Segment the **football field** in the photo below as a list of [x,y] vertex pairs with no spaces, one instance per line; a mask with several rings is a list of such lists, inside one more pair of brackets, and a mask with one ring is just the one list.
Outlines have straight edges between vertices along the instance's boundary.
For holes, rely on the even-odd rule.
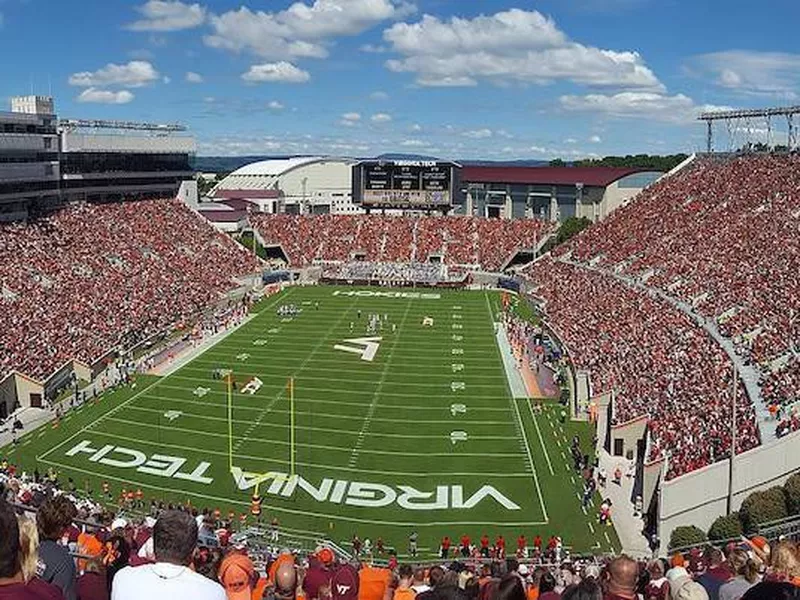
[[[560,535],[576,551],[620,549],[612,527],[601,527],[596,520],[597,497],[587,510],[581,509],[579,475],[570,468],[569,445],[573,435],[580,435],[586,453],[593,435],[585,423],[559,423],[560,406],[547,400],[542,412],[534,412],[529,398],[512,398],[495,333],[495,317],[501,299],[498,292],[329,287],[293,287],[256,305],[251,319],[167,377],[140,376],[135,388],[116,391],[64,419],[58,428],[30,432],[9,455],[27,468],[54,469],[97,494],[101,481],[108,481],[116,495],[123,487],[144,489],[147,503],[151,497],[244,513],[256,488],[263,497],[263,522],[277,516],[282,526],[323,534],[340,543],[357,534],[374,540],[379,536],[404,553],[408,535],[417,530],[423,557],[429,557],[444,534],[456,539],[466,532],[474,539],[503,533],[511,550],[518,535]],[[293,317],[278,315],[278,309],[291,304],[301,310]],[[224,376],[229,370],[236,385],[230,395]],[[381,326],[368,332],[370,315],[377,315]]]

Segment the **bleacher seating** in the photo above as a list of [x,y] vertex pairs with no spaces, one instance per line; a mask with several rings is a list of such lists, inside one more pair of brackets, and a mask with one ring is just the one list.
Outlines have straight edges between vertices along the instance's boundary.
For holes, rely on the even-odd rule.
[[188,319],[220,300],[225,292],[236,286],[234,277],[254,272],[257,266],[255,259],[227,236],[218,233],[202,218],[177,200],[166,199],[101,205],[84,204],[70,206],[46,218],[27,224],[0,225],[0,349],[0,379],[12,369],[43,379],[67,361],[74,358],[90,364],[118,345],[129,345],[172,325]]

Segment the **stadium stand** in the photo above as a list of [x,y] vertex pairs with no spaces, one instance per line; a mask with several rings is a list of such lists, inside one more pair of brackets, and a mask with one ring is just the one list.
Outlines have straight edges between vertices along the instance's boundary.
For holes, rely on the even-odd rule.
[[68,360],[77,359],[89,365],[116,347],[128,347],[167,327],[184,322],[218,302],[236,285],[235,277],[256,271],[256,260],[231,239],[215,231],[206,221],[179,201],[166,199],[114,204],[75,204],[43,219],[24,224],[0,225],[0,346],[6,350],[0,356],[0,379],[14,369],[36,378],[45,378]]
[[533,248],[552,229],[552,225],[536,219],[507,220],[455,217],[412,217],[369,215],[338,215],[310,216],[251,214],[251,222],[267,245],[281,245],[292,267],[305,267],[317,261],[347,261],[360,260],[387,263],[429,262],[432,257],[439,257],[447,265],[469,265],[492,271],[500,270],[517,250]]
[[[800,216],[798,157],[794,155],[759,155],[732,157],[705,157],[645,190],[637,199],[586,231],[529,270],[554,327],[565,339],[577,367],[591,370],[595,394],[617,390],[614,424],[647,415],[652,436],[650,459],[660,458],[667,447],[671,448],[670,478],[724,458],[729,453],[730,437],[724,415],[731,414],[730,385],[731,365],[719,348],[699,326],[666,301],[622,281],[622,277],[690,305],[694,312],[732,341],[739,356],[760,369],[762,396],[775,412],[796,402],[800,352],[796,319],[800,289],[794,274],[800,266],[800,242],[796,233]],[[737,453],[760,444],[752,406],[740,389]],[[783,428],[792,428],[795,421],[789,414]],[[700,439],[713,440],[712,444],[699,444]]]

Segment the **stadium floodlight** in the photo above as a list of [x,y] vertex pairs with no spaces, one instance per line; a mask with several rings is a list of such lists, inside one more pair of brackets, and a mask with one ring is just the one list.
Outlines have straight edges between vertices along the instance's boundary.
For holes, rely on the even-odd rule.
[[696,119],[707,123],[707,152],[711,153],[714,147],[713,140],[713,122],[722,121],[728,126],[729,134],[736,129],[736,125],[740,120],[748,124],[754,119],[763,120],[769,137],[772,135],[772,117],[785,117],[787,122],[787,149],[792,150],[798,146],[797,131],[794,122],[794,115],[800,114],[800,105],[783,107],[775,107],[759,109],[750,109],[707,111],[700,114]]

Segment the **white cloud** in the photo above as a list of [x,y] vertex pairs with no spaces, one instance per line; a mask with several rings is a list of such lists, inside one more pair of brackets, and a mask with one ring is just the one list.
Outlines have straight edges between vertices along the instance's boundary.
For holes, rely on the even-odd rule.
[[716,85],[722,88],[748,94],[782,96],[788,98],[795,98],[800,87],[800,54],[795,54],[780,52],[765,52],[738,50],[731,50],[695,56],[689,63],[689,72],[705,80],[711,80]]
[[383,45],[363,44],[365,45],[360,46],[359,51],[366,53],[379,54],[383,54],[389,52],[389,48]]
[[123,90],[115,92],[114,91],[98,89],[93,87],[89,87],[83,91],[77,98],[77,102],[84,103],[117,104],[125,104],[131,102],[134,98],[134,94],[127,90]]
[[183,30],[197,27],[203,24],[206,18],[206,9],[199,4],[186,4],[179,1],[150,0],[136,9],[144,18],[128,25],[127,28],[134,31],[154,31],[163,32]]
[[370,99],[378,101],[384,101],[389,99],[389,94],[383,91],[375,91],[370,94]]
[[400,145],[404,147],[427,147],[431,145],[429,143],[418,139],[406,139],[402,141],[401,140]]
[[209,20],[214,34],[203,37],[207,46],[238,52],[245,51],[267,59],[286,59],[299,57],[314,58],[325,58],[328,54],[325,43],[336,37],[357,35],[382,21],[402,18],[415,11],[414,5],[398,0],[315,0],[311,5],[299,1],[292,4],[285,10],[277,12],[253,11],[245,6],[219,15],[212,15]]
[[601,143],[602,141],[601,137],[597,135],[593,135],[589,138],[589,142],[594,143]]
[[159,79],[160,75],[150,62],[144,61],[131,61],[124,65],[110,63],[98,70],[93,72],[85,71],[72,74],[68,80],[70,85],[82,87],[91,87],[117,85],[127,87],[141,87],[153,83]]
[[171,83],[171,78],[168,76],[163,76],[162,78],[162,82],[165,84],[167,84]]
[[310,75],[307,71],[300,69],[294,65],[285,61],[281,61],[274,63],[268,63],[252,65],[248,71],[242,75],[242,79],[247,82],[254,83],[272,82],[275,83],[304,83],[310,80]]
[[362,117],[360,113],[356,112],[350,112],[342,114],[339,124],[348,127],[354,127],[361,121]]
[[582,112],[595,113],[617,118],[635,118],[653,120],[670,123],[683,124],[691,122],[702,112],[707,110],[724,109],[728,107],[708,105],[697,105],[692,99],[685,95],[679,94],[672,96],[658,93],[646,92],[622,92],[614,95],[592,94],[583,96],[569,95],[561,96],[559,100],[562,108],[570,112]]
[[414,132],[418,132],[422,131],[422,126],[416,123],[411,125],[410,130]]
[[564,140],[565,145],[566,144],[575,144],[579,141],[577,139],[573,138],[568,138]]
[[189,83],[197,84],[205,82],[203,76],[195,72],[188,71],[185,75],[185,81]]
[[274,111],[282,111],[285,107],[281,102],[274,100],[269,102],[267,106],[269,110]]
[[586,85],[655,90],[663,90],[663,86],[637,52],[601,49],[572,41],[558,28],[553,20],[536,11],[513,9],[489,15],[481,15],[471,19],[453,17],[446,21],[427,14],[418,23],[397,23],[384,31],[384,39],[402,58],[389,60],[386,64],[391,71],[415,73],[417,84],[425,86],[474,86],[481,80],[502,84],[512,82],[542,84],[564,80]]
[[374,123],[384,123],[391,122],[392,118],[390,114],[384,113],[376,113],[371,116],[371,121]]
[[493,133],[492,129],[485,128],[465,131],[461,134],[465,137],[472,139],[484,139],[492,137]]

